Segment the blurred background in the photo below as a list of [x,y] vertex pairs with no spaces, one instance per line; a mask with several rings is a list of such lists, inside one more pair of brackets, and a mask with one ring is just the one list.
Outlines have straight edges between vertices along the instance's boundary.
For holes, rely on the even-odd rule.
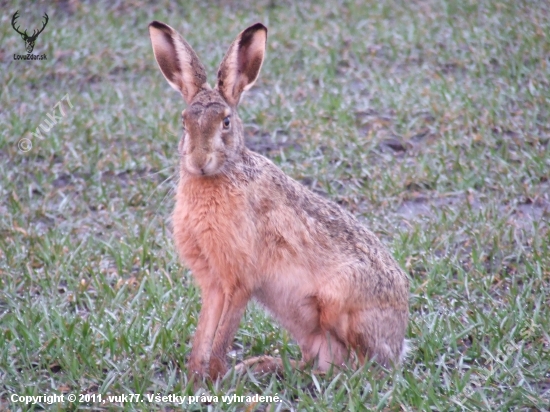
[[[251,406],[260,410],[350,410],[451,410],[547,410],[550,393],[550,259],[548,222],[550,214],[550,6],[547,1],[442,1],[207,1],[203,2],[75,1],[0,2],[0,407],[19,408],[9,400],[11,394],[194,393],[185,376],[185,362],[201,301],[187,269],[179,264],[171,240],[170,216],[177,177],[177,144],[181,134],[180,115],[185,103],[158,71],[146,29],[151,20],[161,20],[178,30],[199,55],[213,84],[219,63],[232,40],[243,29],[259,20],[268,27],[267,57],[256,85],[242,98],[240,111],[249,148],[268,156],[289,175],[356,214],[389,246],[411,279],[411,323],[408,334],[414,348],[401,371],[379,374],[368,368],[318,378],[305,371],[259,378],[229,376],[208,389],[215,394],[279,393],[282,404]],[[255,305],[250,305],[230,353],[235,360],[261,353],[299,359],[299,350],[290,337]],[[25,43],[11,24],[15,11],[20,11],[15,26],[29,34],[43,26],[45,12],[50,19],[35,41],[33,53],[46,59],[23,61],[13,55],[26,55]],[[96,408],[151,409],[149,404],[102,404]],[[243,404],[222,407],[243,409]]]

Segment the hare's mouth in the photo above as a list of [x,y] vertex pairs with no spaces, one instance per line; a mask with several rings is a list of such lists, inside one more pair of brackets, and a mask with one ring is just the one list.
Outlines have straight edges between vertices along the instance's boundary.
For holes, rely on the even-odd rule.
[[184,167],[187,172],[193,175],[198,176],[211,176],[219,173],[222,165],[220,159],[214,154],[209,154],[205,159],[195,160],[191,157],[184,161]]

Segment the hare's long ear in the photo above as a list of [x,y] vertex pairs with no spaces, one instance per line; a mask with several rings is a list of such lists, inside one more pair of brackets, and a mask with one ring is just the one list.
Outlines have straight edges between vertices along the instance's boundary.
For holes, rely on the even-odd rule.
[[149,32],[155,57],[161,71],[171,86],[182,94],[186,102],[189,104],[200,90],[209,87],[206,82],[206,73],[204,67],[191,47],[182,37],[179,33],[169,26],[163,23],[154,20],[149,26]]
[[218,71],[218,81],[217,88],[230,105],[235,106],[238,104],[242,92],[247,90],[252,87],[258,76],[264,59],[267,36],[267,28],[259,22],[240,33],[230,47],[221,64]]

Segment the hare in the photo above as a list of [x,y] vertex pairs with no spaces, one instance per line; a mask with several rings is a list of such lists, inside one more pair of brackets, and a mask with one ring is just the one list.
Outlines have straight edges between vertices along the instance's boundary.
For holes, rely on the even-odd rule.
[[[178,32],[164,23],[153,21],[149,26],[151,42],[158,66],[169,84],[182,95],[188,107],[182,112],[183,136],[179,144],[180,174],[173,217],[173,235],[178,253],[191,270],[201,292],[202,305],[188,363],[189,375],[218,380],[228,371],[226,356],[249,300],[256,299],[290,332],[302,351],[302,364],[309,363],[321,372],[347,364],[357,368],[370,358],[385,366],[398,365],[406,351],[405,335],[409,313],[408,303],[409,283],[407,276],[377,237],[337,204],[312,192],[285,174],[271,161],[245,147],[242,122],[237,111],[242,93],[252,87],[258,76],[264,59],[267,36],[267,28],[258,22],[240,33],[231,45],[219,67],[216,86],[212,88],[206,81],[206,72],[194,51]],[[255,370],[274,371],[281,368],[281,359],[260,356],[240,364]]]

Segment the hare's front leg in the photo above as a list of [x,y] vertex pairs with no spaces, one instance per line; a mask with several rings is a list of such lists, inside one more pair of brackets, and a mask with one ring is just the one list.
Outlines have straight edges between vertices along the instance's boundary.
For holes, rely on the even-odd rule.
[[205,285],[201,286],[201,296],[202,304],[197,327],[193,340],[192,348],[188,366],[188,373],[190,379],[197,374],[200,378],[208,377],[208,371],[213,342],[224,307],[224,295],[220,285],[216,283],[213,278],[213,281]]
[[224,297],[223,311],[215,335],[210,362],[209,376],[213,379],[217,379],[223,376],[227,370],[227,366],[226,357],[228,348],[231,343],[238,328],[241,319],[244,313],[247,303],[252,295],[244,290],[235,290],[230,293],[226,293]]

